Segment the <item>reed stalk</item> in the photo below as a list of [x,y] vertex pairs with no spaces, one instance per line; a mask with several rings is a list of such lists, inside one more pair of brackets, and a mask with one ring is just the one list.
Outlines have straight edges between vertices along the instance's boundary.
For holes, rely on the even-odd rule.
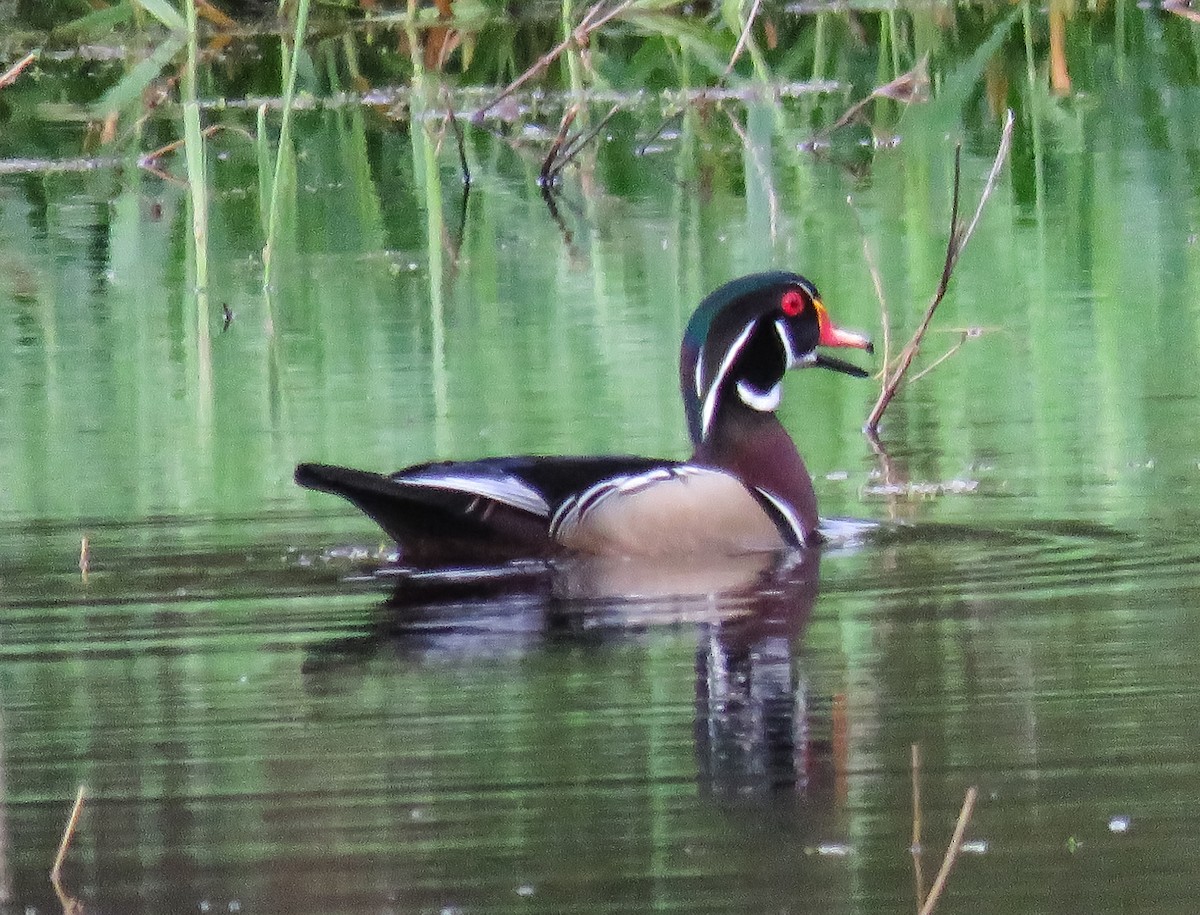
[[195,0],[186,0],[187,54],[182,83],[186,170],[190,204],[193,241],[196,315],[196,348],[198,391],[198,420],[201,439],[207,443],[212,417],[213,369],[208,290],[208,183],[205,134],[201,129],[197,82],[198,42],[198,22]]
[[[266,236],[263,252],[264,272],[264,286],[269,288],[272,284],[272,261],[279,229],[283,177],[287,159],[291,152],[291,126],[293,118],[296,78],[299,60],[307,32],[307,23],[310,5],[309,0],[298,0],[290,55],[284,53],[283,94],[279,137],[270,189]],[[263,122],[260,116],[260,129]]]

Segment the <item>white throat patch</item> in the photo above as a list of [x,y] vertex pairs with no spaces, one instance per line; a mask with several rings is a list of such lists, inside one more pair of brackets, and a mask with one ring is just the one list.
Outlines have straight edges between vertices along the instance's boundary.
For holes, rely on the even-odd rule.
[[772,412],[777,409],[781,401],[782,383],[777,383],[765,391],[760,391],[743,379],[738,381],[736,388],[739,398],[748,406],[760,412]]

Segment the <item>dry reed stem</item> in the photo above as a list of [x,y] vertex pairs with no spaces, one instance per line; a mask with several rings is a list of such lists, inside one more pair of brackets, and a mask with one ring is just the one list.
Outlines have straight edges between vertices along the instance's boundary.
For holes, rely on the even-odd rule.
[[552,180],[552,172],[555,161],[561,148],[565,144],[570,127],[580,111],[580,104],[575,104],[566,110],[560,122],[560,126],[556,136],[543,162],[539,175],[539,184],[544,185]]
[[620,103],[616,103],[610,109],[591,130],[578,136],[570,142],[566,151],[562,153],[550,174],[550,179],[554,180],[558,175],[583,149],[591,140],[595,138],[604,127],[620,109]]
[[913,820],[910,850],[913,860],[915,891],[919,906],[926,898],[924,886],[921,837],[922,831],[922,809],[920,789],[920,770],[921,760],[919,744],[913,743],[911,747],[911,773]]
[[219,29],[235,32],[238,28],[238,23],[222,11],[214,6],[207,0],[196,0],[196,9],[199,16],[207,20]]
[[592,32],[604,26],[610,21],[628,10],[636,0],[624,0],[606,13],[599,15],[604,3],[597,1],[588,11],[570,35],[541,57],[524,72],[477,110],[473,117],[474,122],[481,120],[486,113],[538,75],[544,73],[554,61],[571,46],[583,46]]
[[471,183],[471,175],[465,149],[465,140],[463,131],[454,112],[453,98],[448,88],[443,85],[443,94],[446,104],[446,118],[455,136],[461,171],[462,181],[465,186],[469,187]]
[[944,353],[930,364],[909,379],[908,384],[911,385],[920,380],[931,372],[938,366],[954,355],[964,344],[971,335],[969,330],[960,331],[960,339],[954,344]]
[[83,583],[87,584],[90,565],[90,544],[88,536],[84,535],[81,538],[79,561],[78,565]]
[[727,66],[721,78],[722,83],[728,78],[737,62],[743,52],[748,41],[751,29],[760,9],[762,0],[754,0],[754,2]]
[[14,82],[27,67],[36,60],[40,52],[39,50],[35,50],[28,53],[0,76],[0,89],[5,88]]
[[65,913],[73,913],[82,912],[82,906],[79,901],[70,895],[62,885],[61,874],[62,867],[76,831],[86,795],[86,785],[80,784],[75,802],[65,827],[57,854],[49,875],[50,881]]
[[1000,144],[990,172],[986,181],[975,212],[969,223],[964,227],[959,224],[958,218],[961,184],[961,144],[956,148],[954,185],[950,229],[942,275],[935,293],[917,329],[901,353],[896,367],[885,366],[882,390],[865,423],[864,431],[869,435],[877,434],[879,421],[903,382],[906,374],[917,354],[937,308],[945,296],[954,269],[961,253],[975,231],[1011,146],[1014,118],[1011,108],[1007,114]]
[[820,139],[826,139],[839,129],[852,121],[873,101],[880,98],[886,98],[907,103],[924,99],[929,81],[927,71],[927,58],[922,58],[913,68],[890,82],[874,88],[868,95],[852,105],[828,128],[817,135]]
[[[182,138],[171,142],[139,157],[138,162],[140,167],[149,171],[156,171],[151,164],[166,155],[174,152],[185,145],[186,141]],[[223,125],[215,124],[201,130],[201,135],[207,140],[224,128]]]
[[977,786],[971,786],[966,793],[952,838],[929,893],[917,915],[931,915],[944,888],[961,847],[964,835],[976,802],[978,791]]

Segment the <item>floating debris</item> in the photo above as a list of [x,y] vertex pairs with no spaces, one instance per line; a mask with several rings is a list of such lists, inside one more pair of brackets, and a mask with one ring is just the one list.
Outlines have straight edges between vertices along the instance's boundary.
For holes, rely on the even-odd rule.
[[1118,834],[1124,834],[1131,828],[1131,820],[1128,816],[1118,815],[1109,819],[1108,826],[1111,833]]
[[863,491],[864,496],[899,496],[911,498],[928,498],[950,494],[968,494],[978,490],[980,481],[972,479],[953,479],[945,482],[912,482],[868,484]]
[[825,842],[813,847],[806,848],[806,853],[812,855],[836,857],[847,857],[852,853],[852,849],[850,845],[845,843],[829,842]]

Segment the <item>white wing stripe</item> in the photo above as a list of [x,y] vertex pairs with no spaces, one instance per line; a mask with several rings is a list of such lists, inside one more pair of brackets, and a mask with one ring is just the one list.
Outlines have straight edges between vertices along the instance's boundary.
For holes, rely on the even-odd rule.
[[399,475],[392,478],[395,482],[405,485],[458,492],[488,499],[544,517],[549,516],[550,508],[542,494],[517,477],[509,476],[494,477],[450,474],[430,475],[410,476]]

